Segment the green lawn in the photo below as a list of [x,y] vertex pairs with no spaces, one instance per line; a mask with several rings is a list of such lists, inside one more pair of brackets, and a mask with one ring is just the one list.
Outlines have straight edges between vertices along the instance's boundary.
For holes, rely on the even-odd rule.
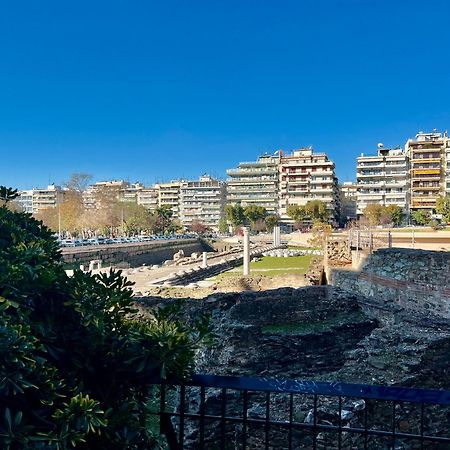
[[285,257],[276,257],[266,256],[262,257],[260,261],[250,263],[250,270],[261,270],[284,269],[306,270],[309,266],[311,259],[312,255],[303,255],[305,256]]
[[[286,257],[288,258],[280,257],[272,257],[268,256],[262,257],[260,261],[250,263],[250,275],[275,276],[279,276],[291,274],[305,274],[309,267],[312,255],[304,255],[306,256]],[[225,277],[237,276],[242,274],[243,267],[242,265],[223,273],[214,278],[215,280]]]

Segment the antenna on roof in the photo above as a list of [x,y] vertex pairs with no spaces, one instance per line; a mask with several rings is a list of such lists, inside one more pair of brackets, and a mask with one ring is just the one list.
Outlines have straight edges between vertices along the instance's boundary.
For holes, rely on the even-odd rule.
[[377,144],[377,147],[381,149],[382,148],[384,147],[384,144],[380,142],[380,143]]

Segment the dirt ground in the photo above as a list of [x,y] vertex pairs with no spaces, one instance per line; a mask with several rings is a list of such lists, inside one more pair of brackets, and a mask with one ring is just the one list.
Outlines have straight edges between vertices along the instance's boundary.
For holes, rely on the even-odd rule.
[[[199,282],[199,286],[194,287],[190,285],[169,287],[161,286],[143,286],[138,283],[134,287],[135,295],[152,296],[160,296],[166,298],[182,298],[186,297],[193,298],[204,298],[212,294],[219,292],[229,292],[260,291],[284,287],[290,287],[297,288],[309,284],[303,275],[299,274],[288,275],[272,277],[258,275],[246,277],[237,274],[236,276],[217,277]],[[134,277],[127,276],[132,282]]]

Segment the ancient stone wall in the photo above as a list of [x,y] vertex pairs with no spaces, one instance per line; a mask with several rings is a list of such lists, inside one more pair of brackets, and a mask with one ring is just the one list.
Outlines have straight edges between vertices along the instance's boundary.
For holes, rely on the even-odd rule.
[[347,291],[359,294],[381,307],[396,310],[404,316],[417,315],[450,318],[450,252],[441,252],[407,249],[390,248],[378,250],[367,258],[360,271],[333,269],[330,274],[330,283]]
[[66,249],[63,253],[63,260],[67,266],[73,268],[77,267],[81,264],[88,265],[91,260],[101,260],[103,266],[107,266],[125,264],[132,267],[144,264],[148,265],[160,263],[168,259],[172,259],[173,255],[182,249],[186,255],[195,252],[201,252],[209,250],[206,243],[200,240],[193,239],[188,240],[153,242],[143,242],[134,244],[114,245],[88,248],[72,249]]
[[[446,319],[440,323],[413,317],[408,321],[395,321],[393,312],[382,308],[383,321],[374,319],[371,307],[366,307],[366,298],[331,286],[310,286],[298,289],[285,288],[261,292],[215,294],[203,300],[186,300],[182,312],[182,319],[189,322],[198,318],[201,313],[210,313],[214,344],[198,351],[195,372],[225,375],[272,377],[449,389],[448,363],[450,348],[450,328]],[[376,405],[369,401],[347,402],[344,409],[348,412],[343,419],[336,402],[320,399],[317,422],[359,428],[367,410],[371,428],[392,422],[392,405],[387,403]],[[293,402],[294,421],[311,424],[312,399],[299,396]],[[248,417],[264,420],[266,404],[264,394],[252,393],[248,400]],[[289,397],[272,395],[270,402],[270,416],[272,420],[285,421]],[[236,450],[241,448],[243,426],[228,422],[225,432],[227,449]],[[398,427],[402,424],[412,432],[419,433],[417,414],[412,410],[397,410]],[[209,389],[206,394],[205,409],[211,414],[219,416],[222,398],[220,389]],[[237,416],[241,413],[243,401],[239,392],[228,392],[226,399],[227,415]],[[248,429],[248,448],[257,449],[264,448],[264,426]],[[271,449],[288,450],[285,430],[272,427],[270,431]],[[219,448],[220,428],[213,423],[206,426],[205,434],[206,449]],[[310,431],[297,430],[293,440],[293,449],[312,449]],[[198,449],[198,421],[186,425],[187,449]],[[140,307],[144,313],[165,301],[160,297],[141,299]],[[335,449],[335,436],[326,436],[322,432],[317,438],[321,449]],[[346,436],[347,441],[341,448],[365,448],[364,438]],[[188,393],[187,404],[194,408],[200,405],[198,390]],[[434,421],[434,433],[441,433],[448,428],[448,419]],[[367,448],[373,450],[387,448],[381,440],[373,438]],[[396,448],[413,449],[399,444]]]
[[352,255],[347,240],[343,239],[337,239],[329,238],[326,243],[325,260],[327,264],[335,266],[343,266],[352,264]]

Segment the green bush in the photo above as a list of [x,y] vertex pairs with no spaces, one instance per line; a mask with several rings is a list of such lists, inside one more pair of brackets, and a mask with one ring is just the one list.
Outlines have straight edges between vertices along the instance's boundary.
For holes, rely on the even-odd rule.
[[118,270],[96,276],[77,271],[69,278],[62,267],[59,246],[49,229],[26,213],[13,212],[7,208],[7,202],[15,197],[14,191],[0,187],[0,262],[0,449],[64,449],[69,448],[94,449],[151,449],[156,439],[149,427],[149,406],[152,402],[152,386],[148,384],[152,377],[175,378],[187,377],[192,371],[194,353],[201,340],[208,335],[208,320],[202,316],[192,328],[171,318],[172,311],[163,310],[146,319],[139,318],[133,304],[131,285]]

